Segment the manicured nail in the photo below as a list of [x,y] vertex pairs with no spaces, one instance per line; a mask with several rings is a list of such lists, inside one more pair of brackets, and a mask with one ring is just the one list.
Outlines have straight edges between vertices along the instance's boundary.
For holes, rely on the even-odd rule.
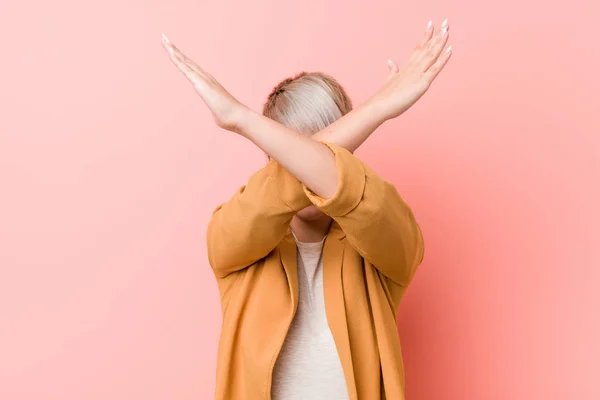
[[392,60],[388,59],[388,65],[391,69],[393,67],[393,63]]
[[162,35],[162,39],[166,42],[164,43],[171,44],[171,42],[170,41],[164,33],[160,34]]
[[448,18],[447,18],[443,21],[442,26],[443,27],[447,27],[448,25]]
[[432,21],[430,20],[427,24],[427,30],[429,30],[432,26]]
[[452,50],[452,46],[448,46],[448,48],[446,50],[447,53],[450,53]]
[[442,35],[444,36],[446,35],[448,31],[448,27],[447,26],[443,26],[441,30],[442,31]]

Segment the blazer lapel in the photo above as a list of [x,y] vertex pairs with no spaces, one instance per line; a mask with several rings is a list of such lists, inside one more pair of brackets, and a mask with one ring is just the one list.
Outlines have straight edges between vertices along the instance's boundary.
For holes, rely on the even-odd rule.
[[354,374],[354,369],[351,354],[343,288],[342,270],[343,266],[344,244],[341,240],[345,236],[338,224],[333,221],[324,245],[323,254],[323,280],[326,311],[327,318],[338,352],[344,372],[345,377],[348,390],[349,398],[353,400],[357,400],[357,393]]
[[284,268],[291,293],[292,303],[292,313],[295,314],[298,303],[298,280],[297,257],[297,250],[295,242],[289,229],[284,238],[281,242],[279,247],[281,260]]

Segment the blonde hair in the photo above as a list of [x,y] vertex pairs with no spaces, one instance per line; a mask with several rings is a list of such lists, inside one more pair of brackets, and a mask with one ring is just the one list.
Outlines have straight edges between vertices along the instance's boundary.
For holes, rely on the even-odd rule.
[[280,123],[294,130],[299,133],[311,135],[323,129],[349,112],[352,108],[351,100],[341,85],[332,77],[323,73],[311,73],[303,72],[291,78],[285,79],[275,86],[263,107],[263,115]]

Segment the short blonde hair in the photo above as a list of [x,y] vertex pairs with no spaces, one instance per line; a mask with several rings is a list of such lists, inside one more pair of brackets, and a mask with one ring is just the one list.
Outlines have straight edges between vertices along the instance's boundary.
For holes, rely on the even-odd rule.
[[352,108],[351,100],[341,85],[332,77],[323,73],[311,73],[303,72],[291,78],[284,79],[271,92],[263,108],[263,115],[280,123],[302,134],[312,135],[323,129],[349,112]]

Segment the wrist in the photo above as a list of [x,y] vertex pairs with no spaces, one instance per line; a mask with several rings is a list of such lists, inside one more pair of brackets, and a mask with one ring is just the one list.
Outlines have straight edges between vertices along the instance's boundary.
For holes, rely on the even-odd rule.
[[241,103],[235,112],[235,123],[231,131],[245,137],[247,137],[249,133],[252,119],[256,116],[256,112],[255,112]]
[[391,118],[388,108],[385,101],[381,99],[376,95],[367,100],[367,101],[360,106],[365,112],[365,115],[369,115],[369,118],[373,118],[378,125],[382,124],[386,121]]

